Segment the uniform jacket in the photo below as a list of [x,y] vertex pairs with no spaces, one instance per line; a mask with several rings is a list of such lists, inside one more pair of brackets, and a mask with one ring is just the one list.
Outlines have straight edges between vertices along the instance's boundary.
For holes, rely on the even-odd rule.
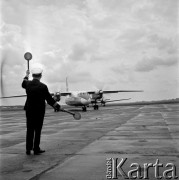
[[26,88],[27,99],[24,108],[27,111],[34,113],[45,113],[45,102],[46,100],[48,104],[52,106],[55,104],[55,100],[52,97],[48,90],[47,86],[41,82],[37,79],[34,79],[31,81],[27,79],[29,78],[25,77],[22,83],[22,86],[25,90]]

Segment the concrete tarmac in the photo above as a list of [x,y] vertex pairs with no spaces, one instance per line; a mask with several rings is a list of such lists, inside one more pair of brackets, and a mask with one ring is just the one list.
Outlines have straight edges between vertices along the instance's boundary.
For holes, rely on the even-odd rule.
[[101,107],[98,111],[91,108],[86,112],[79,111],[82,116],[81,120],[74,120],[71,115],[61,112],[54,112],[53,109],[47,109],[41,139],[41,148],[47,151],[41,155],[33,155],[27,156],[25,153],[25,141],[26,131],[25,114],[23,110],[15,109],[11,110],[1,111],[0,126],[0,179],[5,180],[91,180],[119,179],[149,179],[153,180],[158,178],[167,179],[165,178],[176,179],[179,177],[179,104],[159,104],[161,105],[111,106]]

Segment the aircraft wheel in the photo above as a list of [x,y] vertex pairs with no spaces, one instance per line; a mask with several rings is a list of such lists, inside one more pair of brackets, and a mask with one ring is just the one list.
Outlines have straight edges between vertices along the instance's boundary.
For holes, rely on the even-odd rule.
[[82,107],[82,109],[85,113],[86,111],[86,107]]
[[98,105],[94,105],[94,110],[98,110]]

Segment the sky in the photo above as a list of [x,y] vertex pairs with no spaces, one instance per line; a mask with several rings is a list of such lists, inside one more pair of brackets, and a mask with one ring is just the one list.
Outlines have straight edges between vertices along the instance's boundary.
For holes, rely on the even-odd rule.
[[[174,99],[179,97],[179,46],[178,35],[179,31],[178,4],[178,0],[20,0],[1,0],[0,27],[0,45],[1,87],[3,87],[3,96],[20,95],[25,94],[25,90],[20,87],[27,68],[27,62],[24,58],[24,52],[31,52],[33,57],[30,63],[30,70],[34,67],[43,67],[43,76],[41,81],[47,85],[50,92],[65,91],[65,78],[68,77],[69,85],[69,90],[74,91],[81,90],[85,91],[102,89],[103,90],[142,90],[145,92],[139,93],[121,93],[109,95],[110,99],[132,98],[131,101],[145,101],[169,99]],[[24,104],[26,98],[16,98],[0,100],[1,105],[15,105]]]

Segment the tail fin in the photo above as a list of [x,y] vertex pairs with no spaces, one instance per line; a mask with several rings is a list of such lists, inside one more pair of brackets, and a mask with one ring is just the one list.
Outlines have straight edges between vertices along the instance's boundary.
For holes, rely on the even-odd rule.
[[66,77],[66,92],[68,92],[69,91],[68,86],[68,77]]

